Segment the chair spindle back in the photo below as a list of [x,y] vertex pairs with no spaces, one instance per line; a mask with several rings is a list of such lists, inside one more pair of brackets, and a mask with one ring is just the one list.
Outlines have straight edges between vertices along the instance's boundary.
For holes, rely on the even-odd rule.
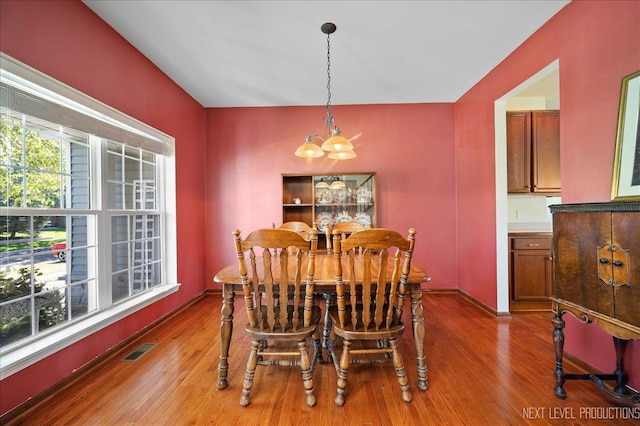
[[[336,288],[338,316],[341,327],[355,330],[361,325],[367,330],[378,331],[396,326],[401,320],[407,287],[407,283],[415,241],[415,229],[410,228],[408,240],[395,231],[378,228],[357,231],[343,241],[340,231],[334,231],[333,236],[334,256],[337,284]],[[345,286],[348,290],[349,303],[353,308],[359,304],[363,306],[361,320],[363,324],[358,324],[358,317],[356,309],[351,310],[351,318],[346,318]],[[342,259],[344,253],[348,262],[346,262],[348,285],[345,285]],[[388,262],[392,262],[393,266],[390,276],[387,275]]]
[[[317,247],[317,231],[311,230],[311,240],[306,240],[301,234],[284,229],[261,229],[252,232],[243,240],[238,229],[234,233],[234,238],[249,325],[270,332],[280,331],[285,332],[288,325],[295,329],[310,326],[313,301],[315,262]],[[307,269],[302,272],[303,256],[308,256]],[[302,304],[304,305],[303,318],[299,318],[298,308]],[[250,275],[245,256],[245,252],[249,252]]]

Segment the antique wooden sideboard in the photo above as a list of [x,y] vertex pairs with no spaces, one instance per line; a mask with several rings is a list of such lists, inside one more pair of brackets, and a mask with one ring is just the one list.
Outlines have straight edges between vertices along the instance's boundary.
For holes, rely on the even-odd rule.
[[[555,393],[558,398],[565,399],[564,382],[569,379],[591,380],[611,396],[620,401],[640,402],[640,395],[627,386],[628,377],[624,370],[623,354],[628,340],[640,340],[640,202],[621,202],[553,205],[549,207],[553,215],[553,239],[554,281],[552,303],[554,329],[553,334],[556,356],[555,378],[556,382]],[[595,323],[613,337],[616,354],[616,370],[611,374],[566,374],[563,370],[564,323],[563,316],[567,311],[584,323]],[[614,388],[610,389],[603,381],[615,380]]]

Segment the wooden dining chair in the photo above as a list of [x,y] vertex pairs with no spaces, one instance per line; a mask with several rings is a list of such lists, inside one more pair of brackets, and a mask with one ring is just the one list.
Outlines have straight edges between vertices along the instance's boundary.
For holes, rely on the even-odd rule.
[[[333,233],[337,301],[335,306],[330,307],[329,315],[331,322],[330,338],[328,346],[337,372],[337,391],[335,399],[336,405],[341,406],[345,403],[348,371],[351,364],[375,363],[383,361],[392,361],[395,368],[403,400],[409,403],[412,398],[404,365],[396,338],[406,330],[402,320],[405,298],[407,291],[407,283],[415,241],[415,229],[411,228],[407,239],[395,231],[381,228],[373,228],[356,232],[342,241],[340,230]],[[377,343],[372,347],[352,347],[354,341],[371,341]],[[336,351],[336,336],[340,336],[343,342],[342,353],[338,359]],[[385,355],[375,359],[371,355]],[[358,254],[359,247],[363,249],[362,253]]]
[[[339,231],[342,239],[344,239],[349,235],[355,232],[366,229],[364,226],[356,222],[340,222],[331,227],[325,227],[325,231],[326,251],[328,255],[332,254],[332,235],[334,230]],[[327,348],[331,323],[329,317],[330,308],[335,302],[335,292],[326,292],[322,295],[325,300],[325,312],[323,332],[323,347]]]
[[[248,322],[244,330],[252,341],[248,359],[240,404],[245,407],[251,403],[251,392],[255,371],[258,365],[301,366],[306,402],[310,407],[316,404],[313,385],[313,372],[321,351],[320,334],[316,327],[322,314],[319,306],[315,305],[313,296],[314,286],[315,258],[317,250],[317,232],[312,229],[310,242],[299,234],[286,229],[261,229],[252,232],[243,240],[239,230],[234,231],[234,240],[239,266]],[[311,361],[306,341],[308,337],[312,337],[315,350]],[[308,258],[306,271],[302,268],[304,256]],[[269,350],[270,343],[278,342],[274,350]],[[296,348],[287,348],[291,346],[296,343]]]
[[[312,227],[305,222],[299,221],[289,221],[281,224],[277,229],[286,229],[295,231],[301,233],[308,233],[310,234]],[[275,223],[272,223],[272,226],[275,230]]]
[[332,236],[334,229],[340,232],[343,240],[349,235],[355,232],[366,229],[364,226],[357,222],[340,222],[331,227],[326,227],[325,231],[327,254],[332,254]]
[[[294,231],[300,234],[308,240],[310,239],[311,235],[312,227],[306,223],[301,221],[289,221],[281,224],[277,229],[285,229],[289,230]],[[276,229],[275,224],[276,223],[272,223],[272,228]]]

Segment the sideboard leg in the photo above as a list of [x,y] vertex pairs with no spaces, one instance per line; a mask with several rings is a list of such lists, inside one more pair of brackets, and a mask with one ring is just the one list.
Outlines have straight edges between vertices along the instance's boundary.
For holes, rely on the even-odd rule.
[[624,361],[623,363],[624,352],[628,341],[626,340],[620,339],[614,336],[613,338],[616,354],[616,370],[613,372],[616,377],[616,387],[614,388],[614,392],[620,395],[629,395],[626,385],[628,380],[628,376],[624,369]]
[[554,317],[552,321],[554,327],[553,338],[556,355],[556,366],[554,374],[556,382],[556,385],[554,391],[557,398],[562,399],[566,399],[566,393],[563,387],[565,380],[565,375],[563,369],[563,357],[564,335],[563,329],[565,326],[565,322],[562,317],[564,313],[555,313]]

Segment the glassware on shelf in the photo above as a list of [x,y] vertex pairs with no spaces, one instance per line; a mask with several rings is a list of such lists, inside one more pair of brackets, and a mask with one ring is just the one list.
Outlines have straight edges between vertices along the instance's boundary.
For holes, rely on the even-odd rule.
[[367,188],[363,186],[362,186],[356,190],[356,202],[359,203],[371,203],[372,201],[372,192]]
[[342,204],[347,203],[349,200],[350,189],[345,186],[342,187],[337,189],[332,189],[332,197],[334,202]]
[[332,202],[332,193],[329,184],[325,180],[325,178],[321,178],[319,182],[315,184],[315,190],[316,202],[319,204],[328,204]]
[[316,190],[316,202],[319,204],[328,204],[332,202],[332,197],[331,190],[327,188],[322,188],[324,189]]

